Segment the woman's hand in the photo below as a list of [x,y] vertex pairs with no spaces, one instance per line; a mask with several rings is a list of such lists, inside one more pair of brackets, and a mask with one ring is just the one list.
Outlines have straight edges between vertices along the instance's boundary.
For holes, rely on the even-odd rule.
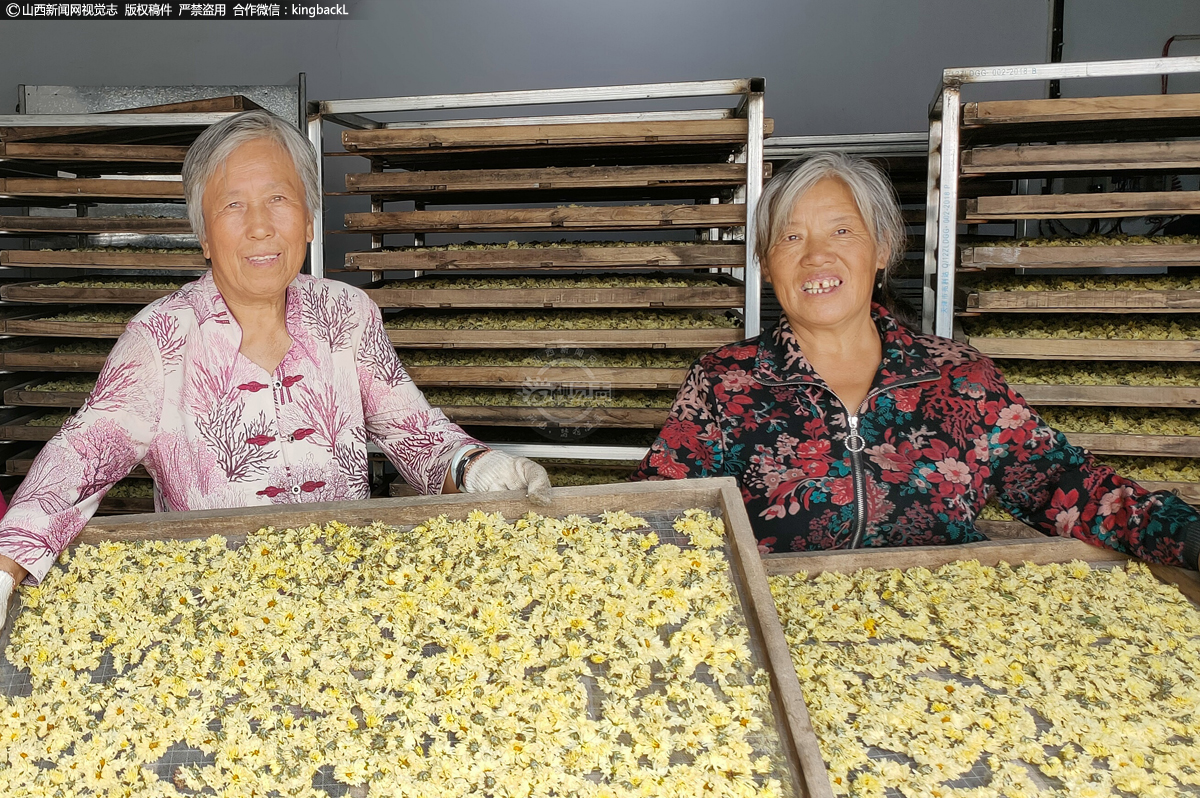
[[528,498],[535,504],[546,505],[550,503],[550,481],[544,468],[528,458],[511,456],[498,450],[490,450],[471,462],[463,480],[464,491],[470,493],[524,489]]

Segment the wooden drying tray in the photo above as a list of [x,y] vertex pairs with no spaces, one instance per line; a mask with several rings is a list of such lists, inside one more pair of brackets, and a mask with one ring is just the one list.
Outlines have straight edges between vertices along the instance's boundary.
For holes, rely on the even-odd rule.
[[[468,349],[565,347],[572,346],[595,348],[709,349],[742,340],[745,336],[743,328],[696,328],[692,329],[604,330],[499,330],[387,329],[388,336],[394,346],[402,348]],[[1200,341],[1196,358],[1200,360]]]
[[0,234],[26,235],[36,233],[72,234],[128,233],[151,234],[192,234],[189,220],[181,218],[142,218],[68,217],[12,216],[0,216]]
[[[1126,562],[1132,558],[1109,549],[1091,545],[1073,538],[1039,536],[1034,538],[1015,537],[1008,540],[995,540],[959,545],[879,548],[764,555],[762,564],[768,576],[791,575],[804,570],[811,577],[826,572],[849,574],[864,568],[881,570],[919,568],[932,569],[955,562],[974,560],[985,566],[1030,563],[1041,565],[1079,560],[1087,563]],[[1192,602],[1200,602],[1200,577],[1193,571],[1167,566],[1148,564],[1155,576],[1165,583],[1176,585]],[[979,521],[981,525],[1010,524],[1015,522]]]
[[[0,127],[0,140],[5,143],[32,140],[64,139],[81,141],[85,139],[93,139],[106,143],[129,143],[182,138],[190,142],[207,125],[202,123],[197,125],[178,125],[164,128],[89,126]],[[172,114],[185,113],[217,113],[261,109],[260,105],[241,95],[230,95],[222,97],[100,112],[105,115],[164,113]]]
[[1012,387],[1032,405],[1071,406],[1160,407],[1171,408],[1200,408],[1200,387],[1186,386],[1074,385],[1041,384],[1035,383],[1009,383]]
[[606,388],[629,390],[675,390],[682,384],[688,372],[687,368],[581,367],[526,366],[406,366],[406,371],[420,388],[466,387],[520,388],[527,386],[602,386]]
[[53,412],[62,412],[58,410],[51,411],[37,410],[31,412],[26,408],[14,408],[16,415],[11,411],[6,411],[0,416],[3,420],[0,424],[0,440],[23,441],[37,441],[42,442],[49,441],[59,430],[59,426],[31,426],[29,422]]
[[0,265],[25,268],[73,268],[96,269],[181,269],[191,271],[200,271],[207,268],[207,263],[200,252],[191,254],[181,253],[72,251],[68,250],[0,250]]
[[90,171],[103,171],[107,168],[120,172],[130,170],[140,172],[151,166],[156,171],[162,171],[164,166],[172,166],[172,172],[181,166],[189,147],[185,146],[109,144],[54,143],[32,142],[0,142],[0,160],[11,160],[44,162],[65,167],[76,167]]
[[1189,214],[1200,213],[1200,191],[1112,192],[1096,194],[1017,195],[985,197],[964,200],[964,223],[983,223],[991,220],[1024,219],[1110,218],[1135,216]]
[[72,321],[56,321],[49,318],[54,313],[45,313],[41,315],[15,319],[11,318],[4,321],[4,333],[16,335],[33,335],[59,337],[107,338],[117,338],[125,331],[126,323],[107,323]]
[[[749,125],[746,119],[628,122],[606,122],[395,129],[345,130],[341,141],[347,151],[362,154],[436,150],[440,152],[507,149],[530,149],[609,146],[726,144],[733,146],[744,144],[748,136]],[[773,120],[765,119],[763,134],[768,137],[773,131]]]
[[1043,312],[1050,311],[1076,313],[1158,313],[1200,310],[1200,291],[1174,290],[1095,290],[1055,291],[972,291],[967,295],[967,310],[978,312]]
[[46,379],[40,379],[27,382],[3,390],[3,400],[6,405],[25,407],[39,407],[80,408],[88,396],[90,392],[54,391],[39,391],[31,389],[52,380]]
[[14,371],[83,372],[100,372],[107,358],[107,354],[69,354],[52,352],[58,342],[31,339],[31,345],[14,350],[0,352],[0,367]]
[[1154,456],[1159,457],[1200,457],[1200,436],[1139,435],[1120,433],[1097,433],[1063,432],[1069,442],[1074,445],[1102,455]]
[[18,283],[0,286],[0,299],[14,301],[33,303],[86,303],[109,304],[146,304],[171,294],[178,289],[144,289],[109,287],[64,287],[39,281]]
[[629,197],[641,198],[692,197],[711,194],[714,189],[730,188],[746,184],[745,164],[717,164],[671,164],[667,165],[554,167],[533,169],[500,169],[353,173],[345,175],[347,193],[356,195],[367,194],[387,200],[411,200],[434,203],[470,204],[474,202],[519,201],[543,202],[580,197],[593,199]]
[[1021,247],[1015,246],[967,246],[960,249],[960,263],[963,270],[1026,268],[1059,268],[1145,266],[1200,266],[1200,245],[1137,245],[1060,247],[1040,246]]
[[461,425],[500,426],[521,426],[561,428],[629,428],[660,429],[667,420],[669,409],[664,408],[498,406],[443,405],[439,407],[451,421]]
[[350,213],[345,215],[346,232],[397,233],[491,231],[571,232],[682,229],[741,226],[745,224],[745,205],[724,203],[719,204],[532,208]]
[[413,248],[391,251],[348,252],[345,263],[347,270],[414,270],[423,271],[557,269],[639,269],[740,267],[745,265],[745,246],[741,244],[658,244],[650,246],[624,247],[589,246],[583,242],[576,248],[510,248],[444,251]]
[[978,147],[963,150],[961,158],[961,172],[963,176],[1001,174],[1133,171],[1165,169],[1193,171],[1200,167],[1200,141],[1161,141],[1157,142],[1129,142],[1094,144],[1039,144]]
[[974,102],[964,103],[962,111],[962,124],[964,128],[971,128],[998,125],[1062,123],[1117,122],[1180,120],[1200,117],[1200,94],[1155,95],[1118,96]]
[[1126,340],[1090,339],[999,338],[967,337],[966,342],[984,354],[994,358],[1047,360],[1073,360],[1200,361],[1200,340]]
[[[722,277],[718,284],[678,287],[530,288],[369,288],[365,291],[381,308],[635,308],[741,308],[745,302],[744,286],[731,278]],[[0,297],[7,298],[4,291],[17,286],[0,287]]]
[[45,178],[11,178],[0,178],[0,195],[25,198],[66,198],[86,200],[113,201],[121,200],[174,201],[184,199],[183,184],[177,181],[135,179]]
[[755,663],[769,673],[772,713],[782,750],[774,753],[792,795],[831,798],[832,794],[817,751],[795,673],[736,482],[730,478],[553,489],[550,507],[532,507],[521,492],[348,501],[287,507],[265,506],[221,510],[93,519],[75,541],[83,545],[109,541],[175,540],[224,535],[236,546],[247,534],[262,527],[295,528],[336,519],[345,524],[365,526],[377,521],[398,526],[414,525],[438,515],[460,520],[476,509],[514,519],[532,510],[548,516],[595,515],[601,512],[622,509],[634,515],[665,514],[692,508],[706,508],[723,519],[727,533],[726,554],[735,597],[743,614]]

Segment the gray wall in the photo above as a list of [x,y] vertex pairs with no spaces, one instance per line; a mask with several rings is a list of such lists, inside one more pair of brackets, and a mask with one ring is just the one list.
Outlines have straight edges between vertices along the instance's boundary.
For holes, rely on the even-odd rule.
[[[1064,61],[1160,57],[1165,40],[1175,34],[1200,34],[1200,1],[1190,0],[1066,0],[1064,20]],[[1160,77],[1153,76],[1118,80],[1078,80],[1063,82],[1062,96],[1084,96],[1111,93],[1157,94],[1161,91]],[[1172,76],[1169,81],[1169,93],[1200,92],[1200,74]],[[1170,56],[1200,56],[1200,41],[1173,43]]]
[[943,67],[1045,61],[1048,0],[921,0],[484,0],[362,0],[355,20],[302,22],[81,22],[25,21],[0,23],[0,108],[12,109],[18,84],[216,84],[283,83],[306,71],[310,98],[335,98],[756,76],[768,79],[768,113],[777,119],[776,132],[789,135],[923,130],[928,106]]

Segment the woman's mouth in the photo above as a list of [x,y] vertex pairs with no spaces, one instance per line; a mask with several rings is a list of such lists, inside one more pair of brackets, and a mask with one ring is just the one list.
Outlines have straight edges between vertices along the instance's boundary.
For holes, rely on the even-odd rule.
[[807,280],[802,284],[801,288],[804,293],[811,295],[818,295],[832,292],[842,285],[842,279],[835,277],[827,277]]
[[272,253],[263,255],[249,256],[247,259],[252,266],[267,266],[277,262],[280,256],[280,253]]

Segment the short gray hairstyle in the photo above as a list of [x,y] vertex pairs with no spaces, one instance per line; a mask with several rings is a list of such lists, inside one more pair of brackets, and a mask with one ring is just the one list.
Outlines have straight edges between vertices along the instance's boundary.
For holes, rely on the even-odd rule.
[[873,236],[876,247],[885,254],[888,273],[905,253],[905,227],[896,193],[887,176],[875,165],[864,159],[838,152],[826,151],[813,154],[802,161],[793,161],[772,178],[764,189],[757,208],[755,221],[756,241],[755,252],[761,265],[766,262],[768,252],[777,241],[790,218],[797,201],[821,180],[828,178],[840,180],[848,187],[862,216]]
[[196,237],[204,239],[204,223],[202,207],[203,194],[208,181],[234,151],[241,145],[251,141],[265,138],[275,141],[289,153],[304,187],[306,206],[315,223],[319,221],[321,209],[321,189],[318,179],[317,157],[311,144],[296,128],[279,117],[264,110],[250,110],[233,115],[210,126],[202,132],[188,150],[182,169],[182,179],[189,220]]

